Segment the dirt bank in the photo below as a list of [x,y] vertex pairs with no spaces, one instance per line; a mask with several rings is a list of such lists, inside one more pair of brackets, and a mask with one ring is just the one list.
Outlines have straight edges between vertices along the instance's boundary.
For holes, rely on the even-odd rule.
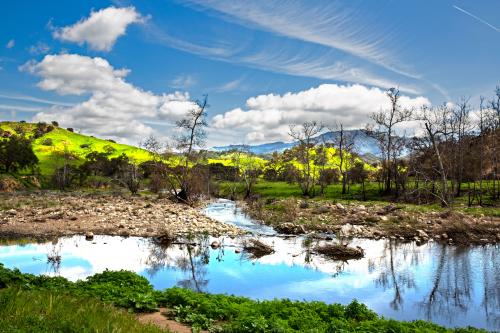
[[425,242],[432,239],[453,244],[483,244],[500,242],[500,218],[488,216],[476,217],[459,212],[449,211],[434,212],[416,211],[409,211],[398,205],[382,205],[372,204],[368,206],[358,203],[343,204],[323,201],[306,203],[302,201],[288,199],[286,200],[278,200],[265,206],[249,205],[246,210],[254,217],[273,227],[281,233],[290,234],[303,234],[314,232],[336,233],[340,237],[357,237],[377,239],[382,238],[390,238],[410,241]]
[[243,232],[239,229],[233,226],[215,221],[205,216],[197,209],[165,199],[159,199],[151,197],[124,197],[120,196],[70,193],[41,192],[23,194],[17,193],[0,194],[0,235],[5,236],[47,237],[80,234],[134,236],[140,236],[145,237],[166,235],[175,236],[205,233],[216,236],[225,234],[230,235],[237,235]]

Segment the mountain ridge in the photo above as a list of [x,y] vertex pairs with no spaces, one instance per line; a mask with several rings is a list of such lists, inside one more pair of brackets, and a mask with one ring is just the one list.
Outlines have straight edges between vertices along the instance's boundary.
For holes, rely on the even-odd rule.
[[[210,149],[214,151],[228,151],[236,149],[242,149],[258,155],[272,154],[274,152],[282,152],[287,149],[292,148],[299,143],[295,141],[287,142],[279,141],[253,145],[234,144],[223,146],[215,146]],[[376,139],[369,136],[362,130],[357,129],[353,130],[345,130],[344,134],[355,136],[354,143],[354,151],[362,156],[367,155],[372,158],[379,155],[380,151]],[[313,138],[317,144],[324,142],[331,143],[340,135],[340,131],[328,131]]]

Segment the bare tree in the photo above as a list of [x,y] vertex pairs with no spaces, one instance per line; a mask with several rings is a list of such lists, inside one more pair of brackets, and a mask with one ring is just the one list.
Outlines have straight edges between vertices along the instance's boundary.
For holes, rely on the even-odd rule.
[[453,110],[453,131],[455,135],[454,154],[455,177],[454,177],[456,184],[456,195],[457,197],[461,195],[461,185],[463,181],[464,169],[464,159],[465,151],[467,148],[466,138],[472,129],[470,119],[470,113],[471,109],[469,103],[469,98],[463,98],[457,103],[457,107]]
[[155,137],[151,135],[142,142],[141,146],[148,151],[150,156],[150,161],[144,162],[141,166],[151,178],[150,186],[149,187],[152,192],[157,193],[164,189],[166,185],[167,175],[166,176],[167,168],[165,161],[166,149],[166,145],[161,142]]
[[480,95],[479,119],[478,126],[480,139],[479,156],[479,205],[483,205],[483,185],[484,169],[485,149],[486,151],[485,142],[485,137],[487,133],[486,121],[485,116],[486,114],[484,104],[484,97]]
[[132,195],[136,195],[140,188],[140,176],[137,165],[133,162],[127,162],[119,165],[116,176],[116,177],[113,179],[125,187],[130,191]]
[[357,133],[352,131],[345,131],[344,128],[343,123],[338,123],[334,129],[329,128],[330,131],[334,132],[333,143],[339,156],[339,161],[338,166],[342,179],[342,194],[347,194],[348,172],[348,158],[353,155]]
[[442,150],[442,144],[447,142],[451,132],[450,123],[450,119],[452,116],[452,112],[446,104],[436,108],[423,106],[417,119],[422,120],[425,130],[425,135],[424,140],[427,141],[427,146],[431,148],[434,152],[441,181],[441,193],[439,194],[433,191],[434,195],[438,196],[443,206],[449,206],[449,196],[447,171],[444,164]]
[[316,144],[314,137],[318,135],[323,129],[323,125],[314,121],[309,122],[305,122],[300,126],[290,125],[289,135],[298,142],[298,146],[293,148],[295,157],[302,166],[299,177],[298,182],[301,188],[303,195],[306,196],[314,195],[315,173],[313,160],[311,150]]
[[500,199],[500,184],[497,185],[498,177],[499,172],[498,169],[500,150],[500,90],[500,86],[496,86],[495,95],[490,102],[490,106],[491,110],[489,118],[489,123],[490,131],[493,137],[491,160],[493,167],[493,199]]
[[390,101],[391,105],[389,109],[378,112],[371,115],[371,119],[375,122],[375,127],[369,125],[367,129],[367,134],[373,137],[378,141],[381,151],[383,159],[383,166],[385,170],[385,192],[390,193],[392,189],[391,184],[394,171],[392,160],[393,161],[399,146],[401,138],[397,136],[395,132],[397,125],[402,123],[411,119],[412,110],[402,108],[399,103],[400,95],[400,91],[396,88],[390,88],[386,93]]
[[182,156],[181,169],[179,175],[180,191],[175,193],[176,197],[181,201],[188,202],[192,199],[192,195],[190,183],[191,177],[191,166],[197,164],[201,156],[200,152],[195,150],[197,148],[201,148],[205,145],[206,134],[205,129],[207,125],[206,118],[206,110],[208,107],[208,98],[206,94],[202,100],[197,100],[194,107],[189,111],[186,117],[177,122],[176,124],[179,130],[183,132],[181,135],[176,138],[176,147]]

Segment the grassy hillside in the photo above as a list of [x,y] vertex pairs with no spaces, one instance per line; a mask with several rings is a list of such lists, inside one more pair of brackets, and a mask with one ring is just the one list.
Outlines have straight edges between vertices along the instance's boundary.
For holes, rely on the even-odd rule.
[[[76,164],[82,161],[85,156],[92,151],[102,152],[108,150],[113,150],[111,157],[119,156],[123,153],[136,162],[140,163],[149,159],[149,153],[141,148],[135,147],[128,145],[116,143],[110,141],[72,132],[66,129],[59,127],[55,127],[54,130],[34,140],[33,145],[34,151],[40,162],[39,166],[42,174],[45,175],[51,174],[53,170],[61,166],[63,162],[62,156],[66,150],[72,155]],[[15,134],[21,128],[28,136],[33,136],[36,129],[36,124],[32,123],[6,122],[0,122],[0,128]],[[50,145],[47,144],[51,141]]]

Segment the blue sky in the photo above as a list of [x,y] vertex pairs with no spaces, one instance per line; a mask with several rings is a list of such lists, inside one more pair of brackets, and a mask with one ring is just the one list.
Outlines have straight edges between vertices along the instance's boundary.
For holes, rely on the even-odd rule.
[[172,124],[192,105],[190,100],[209,95],[209,145],[232,143],[254,143],[287,139],[288,124],[312,120],[324,121],[327,125],[342,122],[349,128],[363,127],[368,121],[368,114],[386,106],[383,91],[392,86],[398,86],[406,97],[401,101],[404,106],[453,102],[464,96],[476,103],[480,95],[490,96],[500,81],[500,2],[493,0],[469,1],[218,1],[81,1],[77,2],[57,1],[11,1],[1,3],[0,20],[0,120],[57,120],[64,126],[71,126],[82,132],[134,143],[149,135],[168,138],[173,132]]

